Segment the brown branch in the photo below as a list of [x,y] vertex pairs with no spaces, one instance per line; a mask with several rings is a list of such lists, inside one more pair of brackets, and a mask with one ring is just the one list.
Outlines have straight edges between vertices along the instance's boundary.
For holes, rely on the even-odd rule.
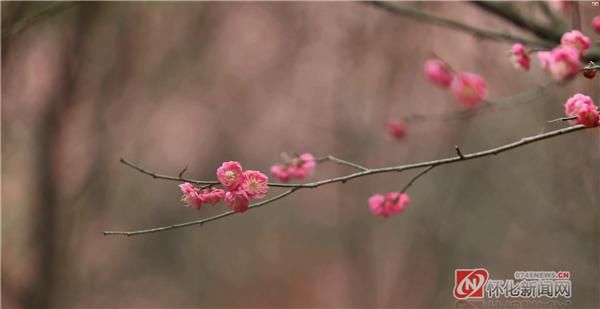
[[481,38],[503,41],[516,42],[520,42],[531,46],[544,47],[548,48],[553,45],[546,42],[539,41],[517,36],[511,34],[482,29],[453,20],[433,15],[425,11],[407,6],[400,6],[392,4],[392,2],[378,1],[368,1],[364,3],[380,8],[397,15],[411,17],[423,21],[465,32]]
[[433,164],[435,165],[432,165],[423,170],[416,175],[402,188],[400,192],[403,193],[404,193],[412,186],[415,181],[426,174],[438,165]]
[[[563,33],[560,29],[552,29],[543,25],[538,23],[529,16],[524,16],[510,3],[505,3],[498,1],[471,1],[474,5],[488,12],[500,17],[509,22],[519,27],[532,33],[540,39],[554,43],[553,45],[559,44]],[[600,51],[594,47],[582,59],[583,62],[594,61],[600,60]]]
[[[494,155],[532,143],[565,134],[567,134],[586,129],[584,125],[576,125],[549,132],[523,138],[518,141],[503,145],[495,148],[463,155],[450,157],[431,161],[427,161],[410,164],[380,168],[370,169],[346,175],[303,184],[290,184],[293,188],[283,193],[269,199],[251,205],[249,209],[255,209],[275,201],[281,199],[297,190],[305,188],[315,188],[332,183],[345,182],[353,179],[370,175],[393,172],[400,172],[406,170],[422,168],[427,167],[426,172],[430,171],[433,167],[468,160]],[[226,217],[236,213],[232,211],[228,211],[219,215],[199,220],[149,229],[133,231],[105,231],[103,235],[123,235],[130,236],[157,232],[195,225],[200,225]],[[412,182],[422,175],[418,175]]]

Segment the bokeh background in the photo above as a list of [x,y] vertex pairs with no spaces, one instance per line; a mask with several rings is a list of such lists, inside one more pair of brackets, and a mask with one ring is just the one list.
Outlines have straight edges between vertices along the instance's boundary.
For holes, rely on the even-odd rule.
[[[494,279],[511,279],[516,270],[571,270],[573,286],[572,307],[600,307],[600,207],[600,131],[587,130],[523,147],[497,156],[435,168],[408,191],[413,202],[404,214],[386,219],[371,216],[366,201],[370,195],[400,189],[417,171],[374,176],[299,192],[268,206],[201,226],[133,237],[103,236],[102,231],[139,229],[193,220],[226,211],[224,204],[195,211],[181,206],[176,182],[155,180],[118,163],[122,157],[159,173],[175,175],[188,165],[187,177],[210,180],[223,160],[238,160],[247,168],[266,171],[280,159],[280,153],[313,152],[317,157],[330,154],[374,168],[452,156],[456,144],[465,152],[487,149],[566,124],[544,125],[547,120],[563,116],[562,102],[578,91],[600,103],[599,80],[577,79],[559,87],[543,74],[535,60],[529,73],[514,69],[508,59],[509,42],[491,41],[394,14],[362,3],[141,3],[69,3],[2,40],[2,306],[9,308],[34,307],[139,308],[213,307],[453,307],[454,268],[486,267]],[[424,78],[421,65],[435,53],[458,70],[476,72],[488,79],[491,106],[466,114],[453,97]],[[465,2],[401,3],[473,25],[525,36],[531,35]],[[3,28],[49,3],[2,3]],[[398,141],[386,136],[385,122],[389,119],[409,119],[406,139]],[[582,31],[598,42],[589,22],[600,10],[583,1],[580,8]],[[319,165],[313,179],[321,179],[352,172],[348,168],[327,163]],[[532,18],[543,18],[535,4],[523,3],[517,5]]]

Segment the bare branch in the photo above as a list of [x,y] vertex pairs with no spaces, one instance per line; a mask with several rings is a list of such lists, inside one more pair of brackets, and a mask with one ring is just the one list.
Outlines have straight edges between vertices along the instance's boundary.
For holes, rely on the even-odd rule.
[[[400,172],[405,170],[416,169],[426,167],[426,169],[411,180],[403,190],[405,190],[417,179],[432,169],[436,166],[454,163],[460,161],[470,160],[493,155],[497,155],[503,152],[533,143],[561,135],[567,134],[586,129],[584,125],[576,125],[540,134],[523,138],[517,141],[494,148],[477,152],[435,160],[403,165],[371,169],[366,170],[346,175],[304,184],[290,184],[293,188],[271,198],[251,205],[249,209],[254,209],[283,198],[299,189],[308,188],[315,188],[332,183],[345,182],[353,179],[370,175],[393,172]],[[149,229],[133,231],[107,231],[103,233],[106,235],[123,235],[130,236],[157,232],[179,228],[194,225],[200,225],[226,217],[236,213],[232,211],[229,211],[216,216],[194,221]],[[157,175],[138,168],[134,166],[130,165],[146,174],[153,175]]]
[[428,167],[420,172],[416,175],[402,188],[400,192],[403,193],[405,193],[412,185],[415,181],[426,174],[438,165],[432,165]]
[[356,169],[364,171],[368,171],[369,169],[365,167],[355,163],[340,159],[331,155],[330,155],[326,157],[328,161],[329,160],[335,162],[341,165],[344,165],[352,167]]
[[484,30],[476,27],[461,23],[457,21],[433,15],[425,11],[410,7],[405,5],[401,6],[395,5],[391,2],[383,1],[369,1],[364,3],[380,8],[397,15],[412,17],[416,19],[447,27],[453,29],[461,31],[480,37],[488,39],[513,42],[520,42],[531,46],[544,47],[551,47],[552,43],[533,40],[501,32],[497,32],[489,30]]
[[565,121],[577,119],[577,116],[573,116],[569,117],[562,117],[547,121],[547,123],[552,123]]

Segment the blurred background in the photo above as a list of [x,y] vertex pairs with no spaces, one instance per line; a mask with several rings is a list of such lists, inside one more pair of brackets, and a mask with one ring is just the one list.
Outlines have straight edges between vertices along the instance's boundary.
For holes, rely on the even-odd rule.
[[[330,154],[373,168],[454,156],[454,144],[466,153],[494,147],[565,124],[544,125],[547,120],[563,116],[563,102],[578,91],[600,103],[599,81],[581,78],[557,87],[534,60],[530,73],[514,69],[509,59],[510,42],[491,41],[387,12],[377,7],[359,3],[63,3],[13,34],[2,35],[2,306],[9,308],[38,307],[136,308],[215,307],[453,307],[454,269],[486,267],[494,279],[512,279],[514,270],[571,271],[573,308],[600,307],[600,200],[600,131],[586,130],[523,147],[495,156],[436,168],[410,188],[411,204],[404,214],[385,219],[372,216],[366,202],[372,194],[398,190],[418,171],[373,176],[298,192],[271,205],[205,225],[133,237],[103,236],[102,231],[141,229],[204,218],[228,210],[223,204],[195,211],[181,206],[177,182],[153,179],[119,163],[121,157],[159,173],[176,175],[187,165],[186,177],[211,180],[222,161],[237,160],[246,168],[264,171],[281,160],[280,153],[312,152],[316,157]],[[476,72],[488,80],[490,101],[500,103],[466,114],[452,96],[428,82],[422,74],[423,63],[436,54],[458,70]],[[473,25],[530,37],[527,33],[468,3],[401,3]],[[5,29],[29,14],[47,8],[49,3],[2,2],[2,24]],[[581,2],[581,30],[595,42],[600,39],[589,23],[600,10]],[[386,120],[407,118],[407,137],[399,141],[386,136]],[[326,162],[318,167],[312,181],[353,172],[349,168]],[[519,6],[528,16],[542,18],[536,5],[522,2]]]

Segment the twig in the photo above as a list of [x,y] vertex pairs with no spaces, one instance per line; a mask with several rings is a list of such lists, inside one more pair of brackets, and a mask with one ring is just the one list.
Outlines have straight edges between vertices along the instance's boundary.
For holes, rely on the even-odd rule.
[[[562,33],[560,29],[556,30],[545,26],[538,23],[529,16],[524,16],[509,3],[503,3],[499,1],[472,1],[471,3],[488,12],[500,17],[513,24],[532,33],[540,39],[556,44],[560,43]],[[597,48],[589,51],[582,59],[583,62],[592,61],[598,61],[600,58],[600,54]]]
[[[518,141],[503,145],[495,148],[468,154],[435,160],[403,165],[379,168],[370,169],[346,175],[303,184],[294,184],[292,189],[288,190],[283,193],[271,198],[252,205],[250,209],[254,209],[280,199],[302,188],[315,188],[332,183],[345,182],[353,179],[370,175],[408,170],[426,167],[430,170],[435,166],[442,165],[494,155],[532,143],[565,134],[571,133],[585,129],[587,128],[582,125],[575,125],[545,133],[523,138]],[[150,229],[134,231],[107,231],[103,233],[106,235],[125,235],[129,236],[156,232],[194,225],[199,225],[225,217],[234,214],[232,210],[216,216],[194,221]],[[152,173],[144,172],[147,174],[152,175]]]
[[547,121],[547,123],[553,123],[557,122],[566,121],[570,120],[577,119],[577,116],[573,116],[569,117],[562,117]]
[[[193,221],[166,226],[135,231],[106,231],[102,233],[105,235],[119,235],[132,236],[140,234],[144,234],[153,233],[180,228],[193,225],[199,225],[229,216],[237,213],[233,211],[228,211],[223,213],[210,217]],[[283,193],[266,200],[250,205],[248,209],[254,209],[275,201],[280,199],[292,193],[298,189],[289,189]]]
[[430,171],[438,165],[432,165],[428,167],[420,172],[416,175],[402,188],[400,192],[403,193],[407,191],[417,179],[428,173]]
[[464,156],[461,151],[458,145],[453,146],[455,147],[455,150],[457,154],[460,158],[460,159],[464,159]]
[[356,169],[364,171],[368,171],[369,169],[365,167],[355,163],[340,159],[331,155],[327,156],[328,161],[329,160],[337,163],[341,165],[344,165],[352,167]]
[[187,171],[188,167],[187,164],[178,175],[179,178],[182,178],[184,173]]
[[369,1],[364,3],[380,8],[397,15],[410,17],[435,24],[447,27],[453,29],[469,33],[476,36],[489,39],[513,42],[520,42],[531,46],[546,47],[551,47],[551,44],[513,35],[506,33],[480,29],[457,21],[433,15],[425,11],[410,7],[393,5],[392,2],[376,1]]

